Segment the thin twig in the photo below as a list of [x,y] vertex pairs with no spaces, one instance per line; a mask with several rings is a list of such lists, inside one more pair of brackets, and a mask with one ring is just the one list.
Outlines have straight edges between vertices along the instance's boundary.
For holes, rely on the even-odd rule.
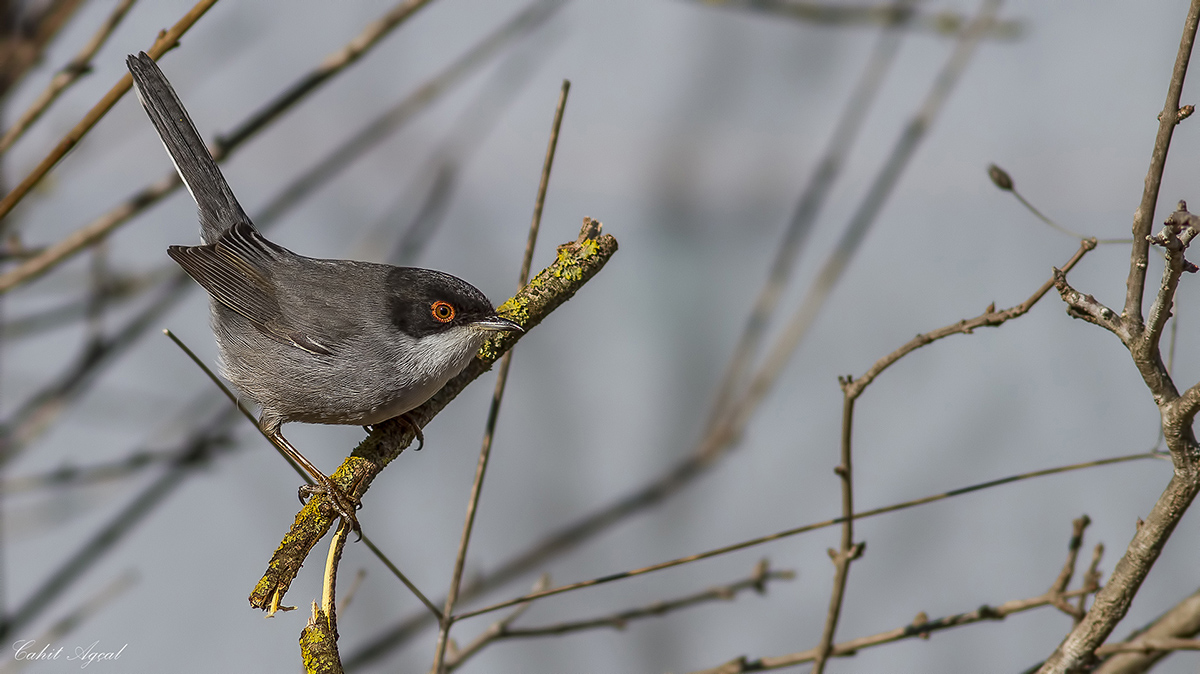
[[[558,587],[534,594],[526,595],[458,614],[453,619],[457,621],[535,599],[551,596],[679,566],[742,550],[778,540],[841,524],[845,518],[839,517],[797,527],[680,558],[644,567]],[[860,511],[853,516],[855,521],[948,499],[961,495],[1031,478],[1135,460],[1162,457],[1152,453],[1143,453],[1093,461],[1024,473],[870,510]]]
[[442,621],[442,614],[435,604],[428,599],[400,570],[369,538],[366,534],[362,534],[362,540],[367,546],[404,585],[427,607],[436,620]]
[[[451,617],[457,600],[466,559],[466,555],[489,461],[492,443],[512,357],[511,349],[501,359],[494,393],[490,407],[475,476],[469,498],[465,521],[442,617],[432,671],[436,674],[442,674],[444,670],[444,660],[449,631],[453,621]],[[570,82],[564,79],[557,104],[547,149],[519,276],[518,290],[527,284],[537,238],[561,125],[570,87]]]
[[[90,130],[132,86],[132,78],[127,72],[118,81],[101,99],[62,139],[23,180],[0,201],[0,223],[4,222],[6,217],[20,201]],[[180,37],[186,33],[218,0],[201,0],[170,29],[160,34],[150,48],[146,50],[150,57],[156,60],[177,44]]]
[[1140,203],[1135,213],[1132,225],[1133,241],[1125,302],[1122,317],[1139,327],[1142,322],[1142,309],[1149,250],[1148,236],[1152,228],[1160,186],[1173,131],[1178,122],[1178,114],[1181,94],[1200,18],[1200,1],[1194,0],[1190,4],[1169,85],[1156,137]]
[[829,550],[829,555],[835,566],[835,573],[829,605],[816,660],[812,670],[813,674],[822,674],[828,657],[834,643],[836,629],[839,621],[851,563],[862,555],[865,549],[865,543],[854,543],[853,538],[854,509],[853,500],[852,445],[853,413],[856,397],[849,391],[849,381],[843,385],[843,412],[840,450],[841,462],[834,470],[839,477],[842,497],[842,532],[839,550]]
[[[830,653],[831,657],[850,657],[863,649],[915,638],[924,638],[935,632],[986,621],[999,621],[1017,613],[1052,605],[1051,599],[1046,593],[1032,598],[1008,601],[996,606],[984,605],[972,611],[942,617],[934,620],[920,619],[904,626],[880,633],[843,642],[835,645]],[[817,655],[817,648],[781,656],[765,657],[752,660],[741,657],[714,668],[696,671],[691,674],[733,674],[780,669],[814,661]],[[1065,594],[1069,597],[1076,597],[1096,590],[1078,589]]]
[[[769,581],[794,580],[796,573],[790,570],[771,570],[767,559],[757,562],[751,576],[738,581],[681,597],[653,602],[647,605],[596,617],[568,621],[533,627],[510,627],[513,620],[509,617],[491,626],[454,658],[448,658],[447,668],[450,672],[488,644],[496,641],[561,635],[596,629],[609,629],[624,630],[630,622],[655,617],[660,617],[676,611],[708,603],[734,600],[740,593],[750,590],[765,595]],[[519,609],[527,608],[532,604],[521,604]]]
[[120,0],[101,26],[74,58],[55,74],[46,88],[30,106],[23,112],[15,123],[0,138],[0,154],[4,154],[47,109],[55,102],[62,92],[91,71],[91,60],[119,25],[136,0]]
[[[1124,641],[1123,644],[1134,644],[1161,639],[1194,639],[1200,632],[1200,591],[1196,591],[1157,618],[1150,624],[1138,630]],[[1121,653],[1110,656],[1095,670],[1095,674],[1138,674],[1148,671],[1168,653],[1164,650],[1148,653]],[[1109,643],[1097,649],[1097,654],[1117,644]]]
[[[1000,621],[1013,614],[1045,606],[1054,605],[1056,601],[1087,595],[1097,591],[1097,586],[1085,584],[1080,588],[1072,591],[1059,593],[1054,587],[1042,594],[1028,599],[1008,601],[994,607],[986,604],[973,611],[929,620],[922,611],[912,623],[886,632],[855,639],[835,645],[826,653],[830,657],[841,657],[852,656],[862,649],[912,638],[927,638],[935,632],[984,621]],[[815,662],[825,649],[819,647],[796,653],[752,660],[741,657],[714,668],[698,671],[691,674],[735,674],[784,668],[807,662]]]
[[[454,647],[453,641],[449,642],[445,668],[447,672],[453,671],[463,664],[472,656],[507,632],[512,623],[528,610],[533,604],[527,603],[516,606],[508,615],[493,623],[464,648],[460,649]],[[550,582],[550,574],[542,574],[534,584],[532,591],[539,591],[546,588]]]
[[[888,513],[895,512],[1011,483],[1039,477],[1144,459],[1164,459],[1161,455],[1151,452],[1116,457],[1062,466],[1014,475],[879,508],[855,513],[855,519],[860,520]],[[348,666],[352,668],[365,665],[378,659],[416,633],[427,624],[428,615],[423,612],[408,618],[374,638],[347,659]],[[834,518],[795,529],[791,529],[759,539],[754,539],[738,549],[841,524],[841,518]],[[464,591],[463,596],[482,594],[499,586],[498,573],[494,572]],[[477,611],[461,614],[457,619],[491,611],[494,607],[486,607]],[[580,587],[592,586],[590,581]],[[511,565],[505,564],[501,569],[507,569]]]

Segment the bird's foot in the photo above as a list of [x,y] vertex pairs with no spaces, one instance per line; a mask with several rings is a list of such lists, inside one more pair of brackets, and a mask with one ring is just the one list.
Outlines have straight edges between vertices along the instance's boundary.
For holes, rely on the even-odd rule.
[[298,497],[302,503],[306,503],[312,496],[320,494],[325,495],[330,506],[338,515],[358,536],[359,541],[362,537],[361,529],[356,516],[356,510],[361,508],[361,500],[340,488],[329,478],[322,475],[323,480],[318,479],[317,484],[308,484],[298,487]]

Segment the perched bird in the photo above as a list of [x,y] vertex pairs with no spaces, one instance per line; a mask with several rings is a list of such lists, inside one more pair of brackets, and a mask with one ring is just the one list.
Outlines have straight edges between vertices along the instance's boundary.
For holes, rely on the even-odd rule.
[[[406,413],[424,402],[466,366],[485,340],[498,331],[521,331],[520,325],[499,316],[483,293],[460,278],[438,271],[346,260],[315,259],[299,255],[265,239],[247,217],[201,139],[177,95],[153,59],[144,52],[126,59],[139,97],[183,181],[198,206],[202,246],[169,246],[167,254],[210,294],[211,323],[220,353],[221,373],[248,398],[262,406],[258,425],[318,483],[315,487],[301,487],[301,496],[324,492],[339,515],[357,531],[357,501],[339,488],[280,435],[280,425],[289,422],[372,425]],[[421,429],[409,420],[418,437]]]

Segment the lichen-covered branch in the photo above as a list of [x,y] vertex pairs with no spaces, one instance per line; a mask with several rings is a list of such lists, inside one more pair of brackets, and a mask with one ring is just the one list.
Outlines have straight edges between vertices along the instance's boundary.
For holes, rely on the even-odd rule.
[[[601,222],[586,218],[577,240],[558,247],[557,258],[514,296],[500,306],[498,312],[515,321],[528,331],[570,298],[600,270],[617,249],[617,239],[601,232]],[[252,607],[263,609],[277,606],[313,546],[326,533],[337,517],[321,495],[311,500],[298,514],[292,527],[273,556],[263,577],[248,598]],[[330,477],[341,487],[359,497],[366,492],[374,478],[412,442],[414,435],[412,427],[393,419],[377,426]],[[464,371],[452,380],[428,401],[407,415],[422,428],[471,382],[485,372],[521,338],[519,334],[505,333],[486,343]]]

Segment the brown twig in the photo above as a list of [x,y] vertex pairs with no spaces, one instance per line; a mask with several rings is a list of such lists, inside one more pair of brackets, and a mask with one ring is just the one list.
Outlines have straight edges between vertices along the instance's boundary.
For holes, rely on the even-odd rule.
[[119,25],[136,0],[120,0],[101,26],[74,58],[55,74],[46,88],[9,129],[0,138],[0,154],[4,154],[41,116],[65,90],[91,70],[91,62],[95,55]]
[[1169,85],[1163,109],[1159,116],[1160,122],[1153,148],[1150,164],[1145,179],[1143,194],[1132,224],[1133,241],[1125,302],[1122,317],[1139,328],[1142,321],[1142,308],[1149,251],[1149,243],[1146,237],[1151,233],[1160,186],[1173,131],[1179,120],[1178,115],[1181,94],[1200,18],[1200,1],[1194,0],[1190,4]]
[[[1137,631],[1123,642],[1129,644],[1162,639],[1191,639],[1200,633],[1200,591],[1196,591],[1148,625]],[[1112,654],[1095,670],[1095,674],[1138,674],[1148,671],[1160,660],[1167,655],[1168,651],[1155,651],[1150,653],[1136,652]],[[1118,645],[1109,643],[1097,649],[1097,654],[1102,654],[1103,650]]]
[[[455,658],[447,659],[447,671],[452,670],[489,643],[502,640],[554,636],[596,629],[609,629],[624,630],[629,622],[654,617],[658,617],[683,609],[707,603],[734,600],[740,593],[751,590],[764,595],[769,582],[779,580],[793,580],[796,572],[789,570],[772,570],[765,558],[757,563],[751,576],[735,582],[677,598],[657,601],[647,605],[593,618],[580,619],[533,627],[510,627],[513,620],[509,617],[490,626]],[[532,604],[522,604],[519,609],[524,609]]]
[[[0,222],[4,222],[5,218],[20,201],[90,130],[132,86],[132,78],[127,72],[118,81],[101,99],[62,139],[18,185],[0,200]],[[169,29],[160,34],[147,51],[151,58],[156,60],[178,43],[179,38],[215,4],[217,0],[201,0]]]
[[[508,615],[493,623],[465,647],[461,649],[457,648],[452,640],[448,642],[448,651],[444,669],[448,672],[455,670],[471,657],[507,632],[511,624],[528,610],[533,604],[527,603],[516,606]],[[550,578],[549,574],[542,574],[534,585],[532,591],[539,591],[549,586]]]
[[[960,488],[941,493],[856,513],[854,519],[859,520],[899,511],[1003,485],[1034,478],[1145,459],[1163,459],[1161,455],[1149,452],[1090,461],[1023,473]],[[704,553],[674,560],[667,564],[605,577],[561,587],[539,594],[537,598],[597,585],[630,576],[688,563],[805,533],[841,524],[843,518],[839,517],[782,531]],[[348,659],[348,667],[358,667],[378,658],[426,625],[427,614],[422,613],[405,620],[381,634]],[[463,591],[463,597],[481,594],[498,586],[498,573],[494,572]],[[526,596],[461,614],[455,619],[462,619],[521,603],[532,597]],[[510,565],[504,564],[501,569],[507,569]]]
[[[975,329],[986,327],[996,327],[1010,320],[1024,315],[1055,285],[1055,278],[1047,281],[1022,303],[1004,310],[996,310],[993,303],[982,314],[929,332],[918,335],[895,351],[878,360],[860,378],[842,384],[855,398],[885,370],[907,354],[936,341],[955,334],[972,334]],[[1096,247],[1095,239],[1084,239],[1075,253],[1058,271],[1065,275],[1090,251]]]
[[[1061,225],[1045,215],[1020,193],[1016,188],[1013,180],[1007,172],[996,164],[989,164],[987,171],[989,176],[992,181],[1000,190],[1011,193],[1015,199],[1038,219],[1048,226],[1073,238],[1082,240],[1092,238],[1076,232]],[[1108,238],[1110,239],[1095,239],[1098,244],[1131,244],[1133,239]]]
[[[577,241],[559,246],[556,260],[497,310],[529,331],[570,298],[594,276],[617,250],[617,242],[612,236],[601,234],[600,222],[586,218]],[[251,606],[265,609],[286,592],[309,551],[331,526],[337,516],[327,509],[323,497],[317,496],[298,515],[292,527],[274,554],[266,572],[249,597]],[[374,478],[411,443],[415,435],[412,425],[393,420],[374,427],[369,435],[333,475],[333,480],[344,489],[355,488],[355,496],[361,496],[369,487]],[[428,401],[408,414],[416,425],[422,428],[472,381],[485,372],[521,338],[518,334],[506,333],[486,344],[463,372],[453,379]]]
[[[469,543],[488,465],[495,429],[511,363],[512,351],[508,350],[501,359],[494,392],[490,407],[475,475],[468,502],[464,526],[453,569],[450,586],[443,611],[432,670],[436,674],[442,674],[444,670],[443,664],[449,631],[453,621],[453,612],[459,591]],[[570,87],[570,82],[564,79],[556,108],[551,130],[519,276],[518,289],[523,288],[528,281],[532,258],[540,228],[541,219],[561,125]]]
[[[454,620],[461,620],[532,600],[605,584],[631,577],[667,569],[722,555],[844,523],[843,516],[801,526],[683,557],[628,571],[608,575],[507,600],[455,615]],[[856,513],[852,519],[858,520],[906,509],[1005,484],[1035,477],[1139,459],[1159,457],[1148,453],[1088,462],[1016,475],[917,499]]]
[[[984,605],[973,611],[948,616],[930,621],[922,611],[912,623],[889,631],[836,644],[827,653],[827,657],[841,657],[852,656],[862,649],[913,638],[927,638],[934,632],[985,621],[1000,621],[1013,614],[1045,606],[1052,606],[1057,601],[1086,595],[1096,592],[1098,586],[1085,583],[1080,589],[1061,593],[1054,587],[1040,595],[1028,599],[1007,601],[997,606]],[[752,660],[741,657],[714,668],[697,671],[691,674],[733,674],[778,669],[808,662],[815,662],[825,649],[819,647],[786,655],[760,658]]]
[[1127,347],[1160,411],[1164,441],[1170,452],[1174,468],[1171,480],[1144,521],[1140,521],[1135,535],[1115,568],[1108,584],[1097,595],[1088,613],[1038,671],[1042,674],[1064,674],[1084,666],[1094,658],[1094,652],[1106,639],[1126,613],[1133,599],[1174,529],[1200,490],[1200,449],[1191,426],[1200,405],[1200,383],[1180,396],[1162,359],[1158,344],[1162,329],[1170,312],[1179,278],[1189,264],[1183,257],[1188,245],[1200,231],[1200,219],[1188,213],[1183,202],[1168,219],[1162,231],[1149,240],[1167,250],[1161,286],[1150,311],[1148,324],[1143,326],[1140,316],[1119,316],[1092,297],[1074,290],[1061,272],[1056,273],[1055,283],[1071,315],[1104,327],[1118,336]]
[[435,619],[441,622],[442,616],[440,611],[400,570],[370,539],[365,533],[362,537],[362,542],[382,561],[392,574],[396,576],[429,610]]

